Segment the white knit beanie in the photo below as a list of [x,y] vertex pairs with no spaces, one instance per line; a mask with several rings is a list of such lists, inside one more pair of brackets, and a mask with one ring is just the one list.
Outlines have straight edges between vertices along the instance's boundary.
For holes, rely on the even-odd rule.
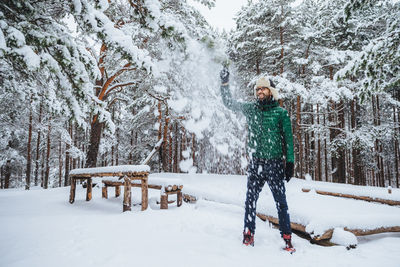
[[260,77],[256,83],[256,84],[254,88],[254,94],[257,99],[256,89],[259,87],[265,87],[269,88],[274,99],[277,100],[279,99],[279,95],[277,90],[274,86],[274,85],[271,80],[265,77]]

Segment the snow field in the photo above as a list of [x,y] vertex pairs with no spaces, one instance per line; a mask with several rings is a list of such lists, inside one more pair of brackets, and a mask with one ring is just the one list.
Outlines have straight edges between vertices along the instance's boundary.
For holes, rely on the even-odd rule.
[[[149,209],[143,212],[139,211],[141,206],[134,206],[131,212],[122,213],[122,197],[114,198],[111,192],[109,199],[101,199],[101,188],[94,188],[92,201],[85,202],[85,189],[78,185],[76,201],[73,205],[68,203],[69,188],[62,188],[43,190],[36,188],[30,191],[18,190],[0,190],[0,226],[3,232],[0,236],[0,266],[138,266],[285,266],[379,266],[398,266],[399,260],[400,234],[370,236],[360,241],[357,249],[348,251],[343,246],[329,247],[322,247],[314,245],[294,235],[293,242],[297,249],[295,254],[291,255],[281,250],[283,243],[280,238],[279,231],[258,219],[254,248],[242,246],[243,209],[235,205],[212,202],[200,199],[196,204],[184,204],[178,209],[173,203],[168,210],[160,210],[155,201],[159,194],[158,190],[149,190],[151,199]],[[139,188],[133,188],[133,203],[140,203]]]

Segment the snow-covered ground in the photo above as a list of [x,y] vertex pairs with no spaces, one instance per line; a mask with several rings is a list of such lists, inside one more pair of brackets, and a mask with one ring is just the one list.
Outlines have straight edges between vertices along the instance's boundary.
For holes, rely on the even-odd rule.
[[[322,266],[377,266],[394,267],[400,265],[400,233],[388,233],[358,238],[358,248],[347,251],[344,246],[324,247],[310,244],[307,240],[294,236],[293,242],[297,249],[296,254],[290,255],[280,249],[283,245],[278,230],[271,227],[266,223],[258,219],[255,248],[242,246],[243,209],[242,204],[244,200],[240,187],[245,186],[245,178],[241,176],[199,175],[180,175],[152,174],[156,178],[167,177],[181,178],[187,191],[198,194],[203,190],[204,198],[219,198],[212,201],[201,199],[195,204],[184,203],[179,209],[173,203],[168,210],[160,210],[155,201],[160,191],[150,190],[150,208],[142,213],[139,206],[134,206],[131,212],[122,213],[122,197],[115,198],[110,190],[108,199],[101,199],[101,188],[94,188],[92,201],[85,202],[85,189],[78,186],[75,204],[68,204],[69,187],[44,190],[37,188],[27,191],[20,189],[0,190],[0,266],[155,266]],[[301,198],[311,198],[315,206],[322,206],[321,201],[330,200],[346,210],[365,202],[353,200],[346,200],[346,204],[340,203],[343,199],[297,192],[303,181],[295,179],[288,184],[288,198],[291,217],[295,217],[299,206],[306,210],[313,208],[297,202]],[[390,213],[400,213],[400,208],[392,207],[389,212],[386,205],[366,203],[377,207],[362,219],[376,223],[374,213],[382,209]],[[271,193],[262,193],[259,203],[259,209],[268,209]],[[133,203],[140,203],[140,188],[133,188]],[[297,212],[303,217],[307,212]]]
[[[350,199],[319,195],[313,191],[306,194],[300,190],[305,187],[312,188],[318,185],[330,191],[333,191],[346,188],[346,192],[357,195],[362,193],[361,190],[365,191],[370,196],[374,197],[378,196],[383,198],[383,191],[389,196],[386,189],[382,188],[364,187],[348,185],[340,185],[329,183],[316,182],[293,178],[286,186],[289,210],[291,221],[304,225],[308,233],[315,235],[321,235],[326,231],[330,229],[341,228],[347,227],[351,229],[360,229],[371,230],[382,227],[387,227],[400,226],[400,207],[395,207],[382,204]],[[181,178],[184,185],[184,191],[189,194],[212,201],[244,207],[244,202],[246,191],[246,185],[247,181],[246,176],[232,175],[192,174],[178,174],[165,173],[161,174],[152,174],[151,177],[166,178]],[[257,204],[257,211],[278,218],[277,213],[272,194],[266,185],[260,194],[260,198]],[[394,200],[400,200],[400,189],[393,189],[390,198]]]

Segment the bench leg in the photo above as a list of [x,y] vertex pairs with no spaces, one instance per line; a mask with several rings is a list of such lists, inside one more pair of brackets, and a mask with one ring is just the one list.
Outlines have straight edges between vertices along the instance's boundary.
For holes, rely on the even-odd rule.
[[108,197],[108,192],[107,188],[108,190],[107,186],[103,186],[105,187],[102,187],[102,198],[103,198],[107,199]]
[[74,203],[75,196],[76,186],[76,179],[72,178],[71,179],[71,184],[70,193],[70,197],[69,201],[71,204]]
[[123,208],[123,212],[132,210],[131,209],[131,183],[129,178],[125,178],[124,187],[124,193]]
[[177,205],[179,208],[182,204],[183,196],[182,198],[182,193],[180,190],[177,194]]
[[89,178],[87,180],[87,190],[86,201],[90,201],[92,198],[92,180],[93,179]]
[[119,197],[120,195],[120,186],[115,186],[115,197]]
[[168,195],[165,194],[161,194],[160,199],[160,209],[168,209]]
[[147,179],[141,179],[141,183],[142,199],[142,211],[147,209],[148,207],[148,183]]

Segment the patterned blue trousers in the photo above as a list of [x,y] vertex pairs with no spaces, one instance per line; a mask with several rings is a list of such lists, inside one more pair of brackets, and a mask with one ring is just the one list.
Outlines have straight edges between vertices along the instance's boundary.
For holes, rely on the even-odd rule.
[[288,212],[288,207],[286,199],[284,180],[284,168],[282,160],[266,160],[253,158],[248,167],[248,178],[246,199],[245,206],[244,229],[247,233],[249,229],[251,233],[255,234],[256,204],[260,193],[265,183],[267,183],[273,195],[276,205],[279,221],[279,227],[281,235],[286,234],[291,234],[290,218]]

